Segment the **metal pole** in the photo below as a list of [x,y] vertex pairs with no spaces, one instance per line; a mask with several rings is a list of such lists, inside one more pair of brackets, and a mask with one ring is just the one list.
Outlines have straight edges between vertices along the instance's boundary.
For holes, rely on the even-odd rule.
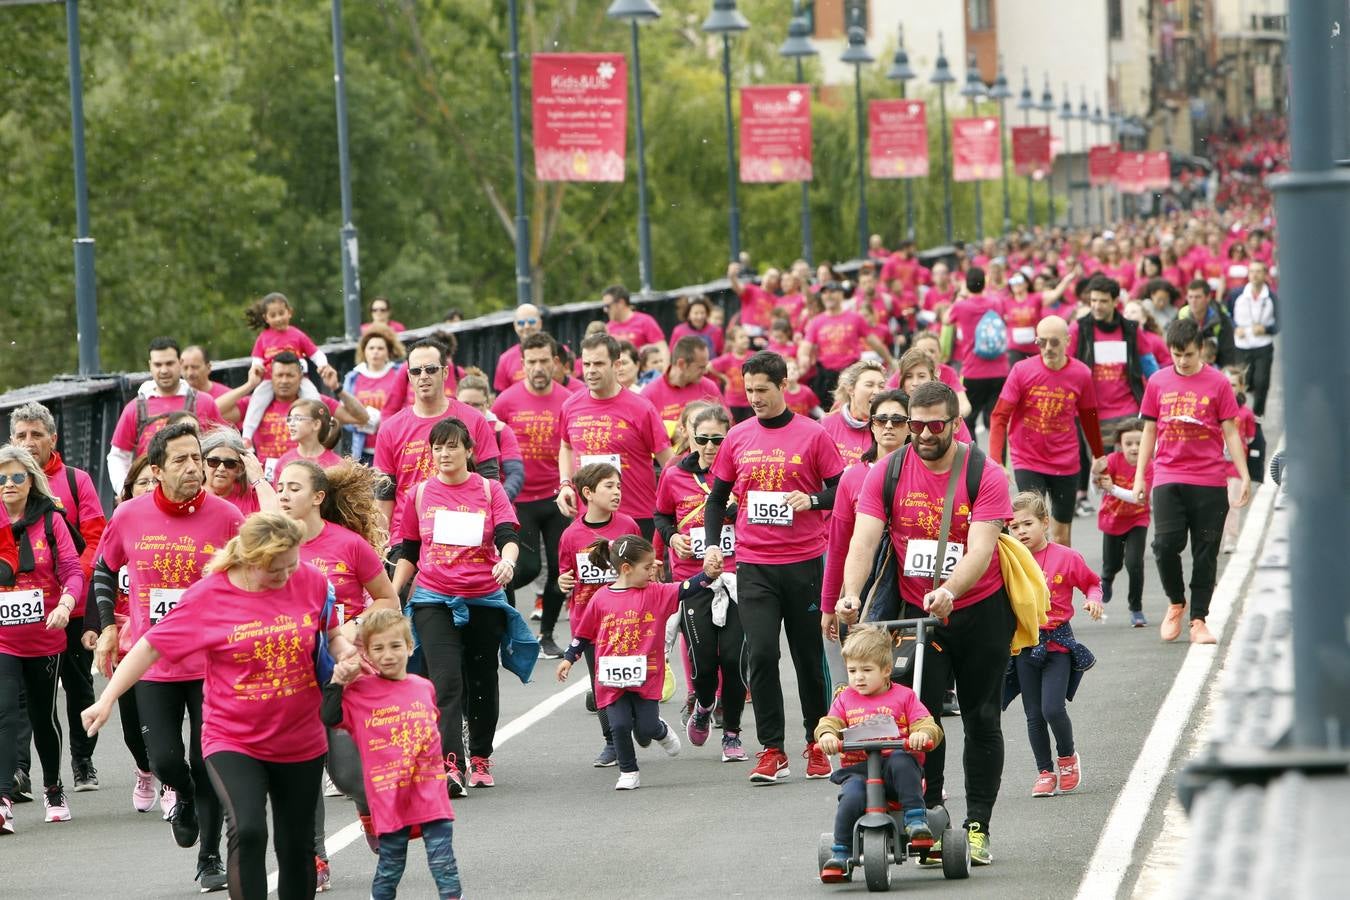
[[1005,235],[1011,232],[1010,194],[1008,164],[1008,149],[1005,142],[1006,133],[1006,98],[999,98],[1000,146],[1002,169],[1003,207],[1003,231]]
[[73,160],[76,208],[76,236],[74,242],[78,367],[79,375],[92,375],[101,371],[100,348],[96,294],[95,263],[95,242],[91,235],[87,183],[78,10],[78,0],[66,0],[67,34],[71,104]]
[[866,193],[866,174],[865,153],[866,131],[861,78],[861,65],[855,65],[855,101],[857,124],[857,152],[859,197],[858,220],[860,250],[859,259],[867,259],[869,243],[869,229]]
[[1082,118],[1082,135],[1084,151],[1084,200],[1085,204],[1084,213],[1085,224],[1091,224],[1091,196],[1092,190],[1091,186],[1089,157],[1090,149],[1090,138],[1088,132],[1088,118]]
[[1290,5],[1288,50],[1291,138],[1291,172],[1271,179],[1282,236],[1280,300],[1289,306],[1281,315],[1283,355],[1285,421],[1300,423],[1299,439],[1289,442],[1287,476],[1295,512],[1290,537],[1290,578],[1293,597],[1294,742],[1298,747],[1344,750],[1350,740],[1350,642],[1345,624],[1350,617],[1350,596],[1333,561],[1344,555],[1344,536],[1350,529],[1350,487],[1342,471],[1350,446],[1343,367],[1326,363],[1343,357],[1342,336],[1350,325],[1350,311],[1335,293],[1324,290],[1325,260],[1338,258],[1350,240],[1350,171],[1335,166],[1347,114],[1343,83],[1326,76],[1333,70],[1333,56],[1345,48],[1328,37],[1328,23],[1344,20],[1344,0],[1308,0]]
[[[809,265],[814,265],[813,254],[813,246],[811,226],[810,195],[810,181],[803,181],[801,185],[802,193],[802,203],[801,212],[803,257]],[[804,69],[802,60],[799,55],[796,59],[796,75],[798,84],[804,84]]]
[[331,8],[339,155],[342,225],[340,231],[341,258],[343,274],[343,284],[345,335],[348,340],[355,340],[359,337],[361,318],[358,241],[356,228],[353,223],[345,82],[345,67],[341,0],[332,0]]
[[[915,241],[915,221],[913,197],[913,176],[904,178],[905,186],[906,238],[910,241]],[[900,81],[900,99],[906,99],[906,81]]]
[[729,215],[730,243],[730,259],[733,263],[740,260],[740,214],[738,205],[737,188],[738,174],[736,162],[734,124],[732,113],[730,42],[729,34],[723,32],[723,68],[725,91],[725,113],[727,132],[728,177],[730,206]]
[[[1057,213],[1055,205],[1053,182],[1054,182],[1054,157],[1052,153],[1047,180],[1047,226],[1053,229],[1057,221]],[[1047,126],[1051,134],[1051,139],[1053,143],[1053,111],[1047,111]]]
[[[983,240],[984,236],[982,201],[982,182],[978,179],[972,182],[974,189],[974,205],[976,224],[976,235],[978,240]],[[970,114],[974,116],[978,115],[976,100],[972,97],[969,101]]]
[[645,139],[638,23],[634,18],[631,22],[631,36],[634,67],[634,83],[638,179],[639,245],[639,280],[642,293],[651,293],[652,265],[648,194],[646,184]]
[[[1033,175],[1029,174],[1026,176],[1027,186],[1027,222],[1028,228],[1034,227],[1035,213],[1033,192],[1034,180]],[[1031,118],[1029,108],[1024,111],[1024,125],[1029,127]]]
[[943,162],[944,216],[945,236],[947,244],[952,244],[954,239],[953,224],[951,169],[945,96],[946,85],[942,84],[939,89],[941,121],[941,141]]
[[530,262],[530,227],[525,204],[525,188],[522,129],[521,89],[518,15],[518,0],[509,0],[510,64],[512,99],[513,149],[515,173],[515,248],[517,299],[519,305],[531,303],[532,281]]
[[1073,167],[1071,157],[1071,120],[1064,120],[1064,136],[1066,163],[1066,192],[1067,196],[1066,217],[1067,228],[1074,228],[1074,212]]

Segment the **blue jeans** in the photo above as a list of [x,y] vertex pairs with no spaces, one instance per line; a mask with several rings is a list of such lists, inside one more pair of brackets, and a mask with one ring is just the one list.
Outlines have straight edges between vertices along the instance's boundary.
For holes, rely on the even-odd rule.
[[[430,871],[436,883],[439,897],[443,900],[461,897],[461,883],[452,845],[453,821],[444,819],[422,824],[421,829]],[[382,834],[379,838],[379,857],[371,889],[372,900],[393,900],[397,895],[397,888],[404,872],[411,829],[405,828],[399,831]]]
[[[854,825],[864,813],[866,805],[866,761],[837,770],[831,777],[831,781],[840,785],[834,829],[834,843],[852,849]],[[888,800],[898,800],[904,812],[925,809],[922,792],[922,769],[915,757],[906,752],[895,750],[883,760],[882,777],[885,783],[885,793]]]

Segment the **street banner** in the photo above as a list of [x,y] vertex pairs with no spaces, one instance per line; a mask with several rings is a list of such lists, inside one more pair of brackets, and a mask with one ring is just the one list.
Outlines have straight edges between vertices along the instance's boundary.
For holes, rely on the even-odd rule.
[[1088,159],[1089,183],[1094,186],[1101,185],[1108,185],[1114,182],[1116,173],[1116,156],[1119,148],[1114,144],[1090,146]]
[[952,120],[953,136],[953,181],[964,182],[993,179],[999,176],[1001,171],[1001,137],[998,118],[993,116],[981,117],[959,118]]
[[1170,155],[1166,150],[1144,153],[1142,178],[1143,189],[1157,191],[1167,190],[1171,186]]
[[536,54],[532,57],[533,135],[536,175],[540,181],[623,182],[625,175],[627,104],[626,60],[622,54],[577,53],[573,54]]
[[1117,189],[1123,193],[1139,193],[1145,189],[1143,178],[1145,152],[1124,151],[1116,154],[1116,167],[1115,182]]
[[812,180],[812,131],[810,89],[807,85],[741,87],[740,147],[740,181],[761,183],[807,181]]
[[925,105],[923,100],[872,100],[869,104],[869,174],[872,179],[891,179],[925,177],[929,174],[929,152]]
[[1015,174],[1020,176],[1031,175],[1040,179],[1049,171],[1051,164],[1051,134],[1048,126],[1014,126],[1012,130],[1011,141]]

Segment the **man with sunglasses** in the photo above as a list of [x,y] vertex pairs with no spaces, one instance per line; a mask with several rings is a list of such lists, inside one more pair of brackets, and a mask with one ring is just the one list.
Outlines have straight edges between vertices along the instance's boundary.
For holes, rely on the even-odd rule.
[[806,778],[829,778],[831,764],[815,742],[812,730],[829,708],[819,610],[828,513],[845,466],[834,441],[815,420],[792,413],[784,397],[787,381],[786,361],[775,352],[761,351],[742,364],[746,396],[755,416],[732,427],[711,469],[714,479],[705,510],[706,553],[720,557],[719,543],[728,499],[734,494],[737,501],[736,521],[738,610],[746,636],[750,689],[754,698],[757,736],[763,748],[749,777],[754,783],[774,783],[790,776],[785,745],[785,714],[779,670],[781,631],[785,633],[796,672],[806,745]]
[[991,459],[1003,464],[1005,438],[1011,449],[1011,470],[1018,490],[1031,490],[1049,496],[1052,519],[1051,540],[1069,547],[1081,465],[1078,441],[1079,422],[1093,455],[1094,465],[1104,465],[1105,456],[1098,419],[1096,394],[1091,371],[1084,363],[1067,355],[1068,324],[1059,316],[1048,316],[1037,323],[1035,342],[1039,354],[1014,364],[993,413],[989,446]]
[[[959,407],[955,393],[942,382],[924,382],[910,396],[909,425],[913,438],[903,461],[891,510],[884,509],[886,466],[874,466],[863,485],[844,571],[843,593],[836,608],[840,623],[852,624],[860,611],[859,595],[870,572],[887,523],[899,566],[903,618],[934,616],[943,622],[933,630],[919,699],[930,709],[941,709],[946,686],[954,673],[962,716],[968,830],[972,860],[977,866],[990,864],[989,826],[1003,770],[1004,746],[1000,720],[1000,697],[1015,621],[1003,580],[997,549],[998,536],[1012,511],[1008,482],[1001,469],[967,453],[965,470],[955,469],[958,444],[953,437]],[[942,803],[946,743],[927,753],[925,802],[930,809]],[[941,562],[941,584],[933,586],[943,510],[951,478],[957,478],[946,551]],[[974,497],[969,495],[966,469],[972,465],[984,465]]]
[[672,435],[684,408],[691,403],[701,401],[720,403],[721,393],[717,384],[705,376],[709,361],[708,347],[701,337],[687,334],[675,343],[666,372],[648,383],[641,392],[641,396],[652,404],[665,425],[668,435]]
[[493,378],[493,388],[499,394],[526,378],[526,372],[523,363],[523,343],[529,336],[542,332],[542,315],[538,307],[527,303],[517,307],[513,319],[513,326],[519,342],[500,354]]

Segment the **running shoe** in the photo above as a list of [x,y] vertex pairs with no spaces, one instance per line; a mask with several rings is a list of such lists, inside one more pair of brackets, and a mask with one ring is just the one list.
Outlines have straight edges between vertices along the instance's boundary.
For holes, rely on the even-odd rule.
[[990,865],[993,861],[989,835],[978,822],[970,822],[966,824],[972,864],[978,866]]
[[29,773],[20,769],[14,773],[12,802],[19,803],[32,802],[34,798]]
[[542,619],[542,608],[543,600],[542,595],[536,595],[534,606],[530,616],[531,620],[537,621]]
[[207,855],[200,860],[195,880],[199,883],[199,893],[208,893],[223,890],[227,887],[228,882],[225,868],[219,855],[213,853]]
[[942,716],[959,716],[961,712],[957,696],[954,688],[948,688],[944,696]]
[[492,763],[491,758],[471,756],[469,768],[468,787],[489,788],[494,786],[495,782],[491,772]]
[[720,730],[724,728],[724,713],[722,700],[719,694],[717,699],[713,715],[715,727]]
[[372,818],[369,814],[361,815],[359,814],[358,818],[361,829],[365,837],[367,845],[372,852],[378,855],[380,847],[379,835],[375,832]]
[[1081,786],[1082,773],[1079,756],[1076,752],[1068,757],[1057,757],[1058,789],[1061,794],[1068,794]]
[[632,772],[621,772],[615,786],[615,790],[634,790],[640,788],[640,773],[636,771]]
[[1147,626],[1147,620],[1143,612],[1139,610],[1134,610],[1130,612],[1131,626],[1135,628],[1142,628]]
[[1163,642],[1174,642],[1179,636],[1185,608],[1183,604],[1174,604],[1170,603],[1164,620],[1160,627],[1160,637]]
[[315,858],[316,878],[316,892],[328,892],[331,888],[331,873],[330,866],[328,862],[316,856]]
[[322,793],[324,797],[340,797],[344,796],[343,792],[336,787],[326,770],[323,775],[322,784]]
[[919,863],[920,867],[927,868],[940,867],[942,864],[942,840],[939,834],[933,841],[926,854],[921,856]]
[[457,798],[465,796],[465,790],[463,777],[458,767],[456,755],[452,753],[447,755],[445,761],[448,793],[451,798]]
[[688,719],[685,725],[687,736],[692,746],[701,747],[706,743],[711,731],[712,710],[695,703],[692,714]]
[[97,771],[89,758],[72,759],[74,791],[81,792],[96,791],[100,789]]
[[154,807],[156,797],[154,789],[154,776],[149,772],[135,769],[135,784],[133,788],[132,799],[134,809],[142,813],[147,812]]
[[842,883],[847,879],[849,849],[841,845],[833,845],[830,859],[822,866],[819,877],[822,883]]
[[807,779],[814,779],[829,778],[832,773],[832,768],[829,760],[825,753],[821,751],[817,743],[811,742],[803,753],[803,757],[807,759],[806,774]]
[[757,754],[758,763],[751,771],[749,778],[753,783],[776,783],[790,777],[790,772],[786,755],[781,748],[768,747]]
[[1208,628],[1204,620],[1200,619],[1192,619],[1190,623],[1190,642],[1193,644],[1202,644],[1211,645],[1217,643],[1217,639]]
[[681,719],[682,725],[686,725],[693,714],[694,708],[696,704],[696,698],[694,693],[689,693],[681,711]]
[[665,734],[657,738],[657,742],[669,756],[673,757],[679,755],[681,748],[681,743],[678,736],[665,720],[661,719],[661,723],[665,729]]
[[614,767],[617,763],[617,753],[613,743],[607,742],[602,749],[593,762],[593,767],[601,768],[608,767]]
[[1078,499],[1075,512],[1078,517],[1089,518],[1095,516],[1096,512],[1088,498],[1085,496]]
[[556,644],[551,634],[545,634],[540,636],[540,657],[547,659],[558,659],[563,657],[563,650]]
[[0,835],[13,835],[15,832],[15,823],[12,802],[8,799],[0,798]]
[[195,802],[191,799],[182,796],[175,805],[169,820],[175,841],[180,847],[187,848],[194,846],[199,836],[199,825],[195,807]]
[[933,835],[927,819],[926,810],[918,810],[914,816],[905,815],[905,825],[906,839],[909,844],[916,845],[931,846],[933,842]]
[[739,732],[729,731],[723,733],[722,742],[722,751],[721,758],[722,762],[738,762],[747,760],[747,755],[742,744]]
[[177,801],[176,791],[174,789],[161,784],[159,801],[162,813],[162,820],[169,821],[174,807]]
[[597,714],[598,710],[596,703],[594,691],[588,690],[586,694],[585,705],[588,712]]
[[71,816],[66,795],[62,786],[58,784],[44,790],[45,821],[49,823],[71,821]]
[[1058,785],[1057,777],[1054,771],[1045,770],[1040,772],[1034,783],[1032,793],[1033,798],[1053,797],[1055,795]]

